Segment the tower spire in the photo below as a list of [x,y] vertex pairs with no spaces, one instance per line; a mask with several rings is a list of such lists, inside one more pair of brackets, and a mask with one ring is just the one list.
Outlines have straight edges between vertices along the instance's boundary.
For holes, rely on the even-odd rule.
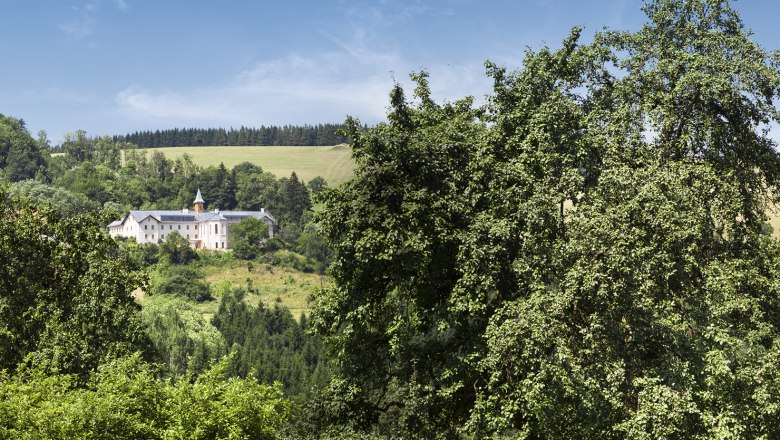
[[196,213],[200,213],[204,211],[204,205],[205,201],[203,199],[199,188],[198,188],[195,200],[194,201],[194,210]]

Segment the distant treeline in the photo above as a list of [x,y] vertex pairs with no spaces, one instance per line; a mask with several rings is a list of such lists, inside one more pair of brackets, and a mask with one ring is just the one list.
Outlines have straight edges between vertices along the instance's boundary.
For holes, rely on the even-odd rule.
[[297,125],[274,126],[263,126],[256,128],[242,127],[238,129],[211,128],[207,129],[195,128],[190,128],[149,131],[138,131],[131,134],[114,136],[112,140],[130,142],[142,148],[153,148],[183,146],[219,146],[223,145],[238,146],[265,146],[278,145],[293,146],[304,145],[319,146],[336,145],[347,142],[347,138],[338,132],[346,126],[342,124]]

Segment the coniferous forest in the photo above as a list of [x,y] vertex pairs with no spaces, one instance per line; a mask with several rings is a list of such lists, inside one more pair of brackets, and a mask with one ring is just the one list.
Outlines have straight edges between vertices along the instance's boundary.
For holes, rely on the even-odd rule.
[[[75,135],[61,145],[63,154],[54,156],[45,135],[32,138],[21,119],[0,115],[0,262],[0,438],[174,438],[469,439],[780,438],[780,243],[773,235],[766,215],[780,200],[780,152],[772,132],[780,122],[780,54],[759,47],[732,3],[725,0],[648,0],[643,6],[647,24],[635,31],[600,30],[589,40],[577,26],[556,46],[527,51],[518,70],[486,62],[493,88],[483,105],[468,97],[446,103],[433,99],[427,71],[412,73],[413,90],[397,85],[390,91],[387,121],[368,128],[352,117],[344,124],[356,166],[354,178],[338,186],[302,181],[294,173],[280,180],[252,164],[203,168],[187,159],[137,153],[133,139]],[[241,242],[233,252],[194,250],[177,234],[156,246],[109,238],[104,226],[128,209],[186,207],[198,187],[215,207],[268,208],[280,221],[278,235],[262,242],[267,226],[246,222],[235,230]],[[260,301],[259,273],[320,277],[303,313],[293,314],[280,293],[274,302]],[[213,282],[214,272],[226,277],[240,269],[238,283]]]
[[346,143],[349,139],[339,132],[347,127],[343,124],[296,125],[275,126],[262,126],[258,128],[241,127],[237,129],[212,128],[208,129],[188,128],[137,132],[125,135],[116,135],[112,137],[114,142],[129,142],[141,148],[151,148],[187,146],[328,146]]

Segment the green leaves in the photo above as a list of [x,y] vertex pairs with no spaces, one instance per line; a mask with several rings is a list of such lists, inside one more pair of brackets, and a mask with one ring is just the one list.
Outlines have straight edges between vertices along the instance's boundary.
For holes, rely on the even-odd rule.
[[217,364],[204,374],[191,378],[182,378],[172,383],[155,377],[156,372],[136,354],[101,365],[83,389],[73,387],[73,377],[65,375],[46,376],[34,372],[29,378],[0,376],[0,435],[6,438],[36,438],[59,439],[86,438],[139,439],[279,439],[281,429],[290,412],[290,403],[283,399],[278,385],[272,386],[261,385],[254,379],[227,378],[224,373],[227,360]]
[[267,224],[261,220],[253,217],[249,217],[242,219],[239,223],[230,225],[231,246],[237,259],[251,260],[259,256],[263,243],[267,237],[269,228]]
[[527,51],[522,70],[511,73],[488,62],[487,69],[495,84],[485,106],[474,110],[470,99],[437,105],[431,98],[426,73],[414,75],[416,100],[408,101],[399,85],[391,91],[389,122],[363,132],[356,120],[349,121],[358,168],[354,180],[323,195],[327,208],[320,216],[322,229],[336,250],[332,270],[337,286],[319,295],[313,322],[337,350],[343,389],[350,389],[350,408],[364,427],[404,436],[450,437],[459,429],[478,437],[503,434],[526,438],[574,438],[774,436],[777,393],[776,353],[780,307],[777,244],[760,233],[767,204],[778,193],[780,155],[763,128],[779,119],[774,103],[780,84],[778,62],[749,39],[737,14],[725,0],[655,0],[645,4],[650,22],[636,33],[600,32],[589,46],[578,44],[580,30],[575,28],[560,50]]
[[21,199],[7,197],[0,188],[0,200],[5,201],[0,207],[0,258],[4,261],[0,273],[0,367],[13,370],[22,362],[69,373],[84,373],[95,367],[101,358],[111,353],[121,353],[142,346],[145,342],[137,315],[138,307],[129,294],[145,282],[136,265],[103,231],[106,217],[98,214],[83,215],[62,219],[49,208],[31,206]]
[[15,182],[36,177],[37,173],[45,171],[48,154],[31,136],[22,120],[0,114],[0,167],[6,180],[10,182]]

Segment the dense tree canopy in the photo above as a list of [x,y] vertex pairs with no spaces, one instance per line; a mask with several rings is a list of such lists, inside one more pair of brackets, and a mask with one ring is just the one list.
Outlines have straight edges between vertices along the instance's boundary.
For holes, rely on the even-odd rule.
[[329,378],[330,372],[328,361],[323,355],[322,341],[320,337],[306,333],[306,318],[303,314],[298,323],[288,309],[279,306],[267,307],[260,303],[257,307],[248,305],[243,299],[245,292],[239,289],[223,294],[219,308],[212,321],[235,353],[227,369],[241,378],[253,376],[265,383],[280,382],[289,396],[301,396],[309,393],[314,388],[324,386]]
[[105,217],[97,214],[86,214],[64,219],[51,209],[32,205],[21,199],[7,197],[5,188],[0,188],[0,259],[3,263],[0,267],[0,369],[13,369],[24,363],[67,373],[84,373],[96,367],[103,357],[109,354],[127,353],[144,347],[146,342],[137,312],[138,307],[129,293],[143,284],[144,279],[136,264],[104,233]]
[[225,370],[227,361],[217,364],[201,375],[170,381],[157,378],[155,368],[136,355],[117,359],[107,363],[91,374],[86,386],[78,388],[74,377],[62,374],[48,376],[36,373],[29,378],[9,377],[0,371],[0,438],[39,438],[63,440],[78,438],[145,439],[245,439],[268,440],[281,438],[281,430],[290,413],[290,404],[284,399],[278,386],[263,385],[253,378],[240,379],[227,377]]
[[356,178],[339,189],[325,191],[321,228],[336,250],[332,272],[337,285],[318,296],[314,322],[335,349],[340,370],[331,387],[335,410],[322,412],[329,422],[410,438],[452,438],[459,430],[479,437],[502,434],[520,438],[609,438],[776,437],[776,409],[780,400],[780,272],[778,243],[760,233],[767,206],[778,191],[780,157],[765,128],[780,120],[775,104],[780,88],[780,60],[753,43],[734,9],[724,0],[656,0],[647,2],[648,24],[636,33],[600,31],[591,44],[580,44],[577,28],[558,50],[527,51],[522,70],[513,73],[488,63],[495,87],[485,106],[474,108],[470,99],[441,104],[432,101],[425,73],[415,75],[415,101],[409,101],[400,86],[391,91],[389,121],[365,132],[351,120]]
[[161,257],[171,264],[178,265],[182,265],[198,258],[198,256],[194,249],[190,246],[189,240],[183,237],[178,231],[175,230],[168,233],[166,239],[159,246],[159,253]]
[[8,195],[11,197],[22,197],[29,201],[35,205],[44,206],[50,206],[61,216],[71,216],[97,210],[99,206],[98,203],[90,199],[84,194],[77,192],[73,192],[63,188],[33,180],[23,180],[25,181],[15,182],[8,187]]
[[0,114],[0,167],[6,180],[12,182],[34,178],[38,174],[44,172],[48,155],[48,151],[35,141],[27,130],[24,121]]
[[259,254],[264,241],[268,237],[269,229],[268,225],[263,221],[254,217],[248,217],[235,224],[229,225],[233,251],[236,258],[248,260],[256,258]]

